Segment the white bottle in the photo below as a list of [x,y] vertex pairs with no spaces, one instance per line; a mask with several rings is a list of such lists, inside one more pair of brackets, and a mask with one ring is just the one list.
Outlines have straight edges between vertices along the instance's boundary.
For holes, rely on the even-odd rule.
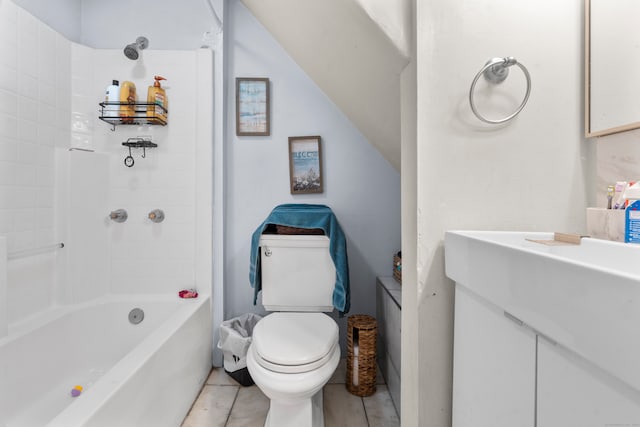
[[103,117],[119,117],[120,113],[120,108],[119,104],[120,100],[120,88],[118,80],[113,80],[111,85],[106,88],[105,95],[105,103],[117,103],[112,105],[105,105],[103,109]]

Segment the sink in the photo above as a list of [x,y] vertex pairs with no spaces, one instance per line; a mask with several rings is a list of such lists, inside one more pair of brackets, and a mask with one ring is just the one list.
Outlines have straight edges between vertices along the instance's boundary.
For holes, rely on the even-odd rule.
[[640,246],[588,238],[583,238],[580,245],[550,246],[526,240],[553,240],[553,233],[530,232],[450,231],[445,233],[445,261],[446,275],[461,286],[516,318],[552,342],[562,346],[624,382],[640,392],[640,369],[638,363],[640,359]]

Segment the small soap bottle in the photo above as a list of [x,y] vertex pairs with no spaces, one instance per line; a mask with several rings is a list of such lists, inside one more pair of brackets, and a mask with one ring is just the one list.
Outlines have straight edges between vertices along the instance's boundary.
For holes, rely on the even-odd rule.
[[103,117],[119,117],[119,106],[118,104],[120,100],[120,88],[118,80],[113,80],[111,85],[108,86],[105,91],[105,102],[106,104],[103,108]]
[[161,87],[160,80],[167,80],[161,76],[154,76],[155,83],[148,88],[147,101],[149,105],[147,108],[147,118],[148,122],[158,124],[167,124],[167,116],[168,102],[164,88]]

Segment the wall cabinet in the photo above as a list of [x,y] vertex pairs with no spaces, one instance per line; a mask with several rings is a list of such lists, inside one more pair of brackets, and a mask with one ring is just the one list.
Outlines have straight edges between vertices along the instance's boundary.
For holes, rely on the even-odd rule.
[[589,427],[640,426],[640,392],[564,347],[538,334],[535,330],[464,287],[456,284],[454,345],[453,404],[453,427],[491,426],[496,427]]

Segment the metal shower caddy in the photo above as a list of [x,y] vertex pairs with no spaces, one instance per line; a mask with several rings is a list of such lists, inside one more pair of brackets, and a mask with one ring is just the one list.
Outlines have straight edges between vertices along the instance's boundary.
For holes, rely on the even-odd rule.
[[125,166],[129,167],[133,167],[134,163],[134,157],[133,159],[131,148],[142,148],[143,150],[141,157],[144,158],[146,157],[146,148],[154,148],[158,146],[157,144],[152,142],[151,139],[147,139],[138,137],[133,138],[128,138],[126,142],[122,142],[122,145],[128,147],[129,151],[129,156],[125,157],[124,162]]

